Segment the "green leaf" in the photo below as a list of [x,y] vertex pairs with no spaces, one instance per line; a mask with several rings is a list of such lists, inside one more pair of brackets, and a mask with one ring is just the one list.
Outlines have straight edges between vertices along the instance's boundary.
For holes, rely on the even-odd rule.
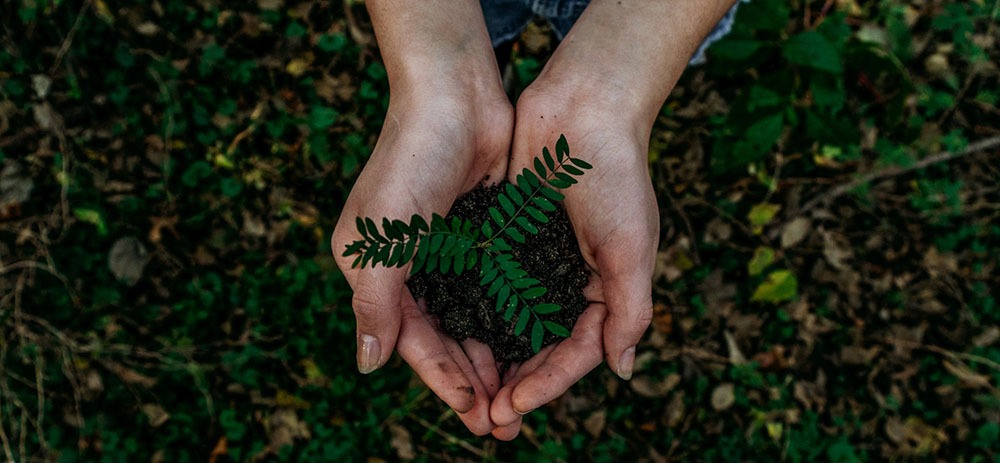
[[562,337],[569,337],[571,333],[569,329],[557,323],[549,321],[543,321],[544,326],[547,330],[556,335]]
[[387,218],[382,218],[382,228],[385,233],[386,237],[390,240],[400,240],[403,236],[401,232],[393,226],[392,222]]
[[511,281],[510,285],[517,289],[523,289],[528,288],[532,286],[540,284],[539,280],[532,278],[521,278]]
[[773,263],[775,256],[775,252],[772,248],[761,246],[756,249],[752,258],[748,265],[748,273],[752,276],[759,275],[765,269]]
[[513,217],[515,214],[515,208],[511,201],[505,194],[502,193],[498,195],[498,200],[501,206],[507,214],[509,216]]
[[492,249],[499,252],[508,252],[512,250],[511,246],[506,242],[506,240],[501,237],[494,238]]
[[494,268],[486,272],[481,273],[480,285],[484,286],[496,280],[499,274],[499,269]]
[[514,262],[513,262],[511,267],[505,271],[504,276],[507,280],[512,281],[519,280],[524,278],[528,276],[528,272],[518,266],[520,265]]
[[569,155],[569,149],[567,141],[564,135],[561,134],[555,146],[556,150],[557,158],[560,163],[563,162],[564,158]]
[[778,270],[768,275],[767,280],[760,285],[755,291],[751,299],[752,301],[778,303],[793,300],[797,295],[797,282],[796,278],[792,272],[787,270]]
[[547,289],[543,287],[535,287],[527,290],[521,294],[521,297],[526,300],[529,300],[537,298],[547,293]]
[[556,188],[563,189],[569,188],[572,184],[562,179],[554,178],[548,180],[549,184]]
[[516,178],[516,182],[517,186],[521,191],[525,195],[530,197],[532,193],[530,184],[525,174],[519,174]]
[[363,253],[359,253],[353,262],[351,266],[351,268],[357,268],[360,264],[364,256],[364,254]]
[[843,68],[840,52],[828,39],[818,32],[814,31],[804,31],[788,39],[783,46],[784,56],[793,63],[837,74],[843,73]]
[[561,201],[566,197],[562,194],[553,189],[546,186],[542,186],[540,191],[545,197],[552,201],[557,201],[555,202]]
[[505,287],[501,278],[496,278],[491,284],[487,291],[487,297],[492,297],[497,294],[498,290],[499,292],[502,287]]
[[[556,163],[547,147],[543,147],[543,155],[545,164],[550,171],[556,169]],[[544,174],[541,175],[544,176]],[[537,162],[536,165],[537,167]]]
[[447,235],[444,239],[443,244],[438,252],[443,255],[450,255],[457,241],[457,235]]
[[453,260],[452,264],[456,275],[462,275],[465,269],[466,260],[466,256],[462,253],[457,253],[453,256]]
[[533,235],[539,232],[538,228],[529,221],[526,217],[522,216],[517,216],[515,222],[526,232]]
[[99,211],[93,209],[79,208],[73,208],[73,214],[77,219],[95,226],[99,235],[103,236],[107,235],[107,228],[104,220]]
[[567,183],[568,185],[572,185],[578,183],[576,179],[569,175],[562,172],[558,172],[554,175],[560,180]]
[[556,206],[548,199],[544,197],[538,196],[532,198],[532,202],[542,210],[551,212],[556,210]]
[[431,255],[438,254],[444,242],[445,236],[440,234],[435,234],[430,236],[430,245],[429,252]]
[[366,242],[359,240],[360,241],[355,241],[348,245],[347,245],[342,257],[347,257],[357,253],[363,248]]
[[401,258],[398,264],[398,267],[401,267],[412,260],[416,247],[417,238],[412,238],[407,240],[403,248],[404,248]]
[[570,161],[572,164],[581,169],[588,170],[593,168],[593,166],[587,162],[581,159],[575,158],[571,158]]
[[518,316],[514,331],[515,336],[520,336],[524,331],[530,319],[531,314],[529,309],[526,305],[526,307],[522,308]]
[[392,222],[392,226],[397,230],[398,230],[401,235],[411,235],[415,233],[406,223],[395,218]]
[[491,206],[488,211],[490,215],[493,219],[497,226],[502,228],[506,222],[504,218],[497,208]]
[[546,178],[546,172],[545,167],[540,159],[536,158],[534,160],[534,166],[536,174],[541,178]]
[[581,170],[571,165],[567,164],[566,164],[564,165],[563,166],[563,170],[568,173],[575,176],[580,176],[584,174],[585,173]]
[[520,206],[524,204],[524,198],[518,190],[514,185],[510,183],[505,183],[505,190],[507,194],[516,205]]
[[403,243],[398,243],[394,245],[386,246],[391,248],[391,252],[388,258],[384,263],[385,266],[388,267],[396,266],[399,262],[402,256],[404,248],[405,247]]
[[515,313],[518,306],[517,301],[518,301],[517,297],[513,297],[508,301],[506,309],[503,315],[505,321],[511,321]]
[[525,243],[526,240],[522,233],[515,228],[509,227],[505,229],[504,228],[504,232],[518,243]]
[[[361,268],[365,268],[370,261],[375,258],[379,251],[378,246],[372,246],[367,249],[364,255],[364,257],[361,262]],[[375,261],[372,265],[374,266]]]
[[[538,188],[541,184],[539,177],[529,170],[525,168],[522,173],[526,178],[528,183],[531,188]],[[525,192],[530,195],[530,190]]]
[[443,274],[448,274],[451,270],[453,260],[452,256],[445,255],[441,255],[439,259],[439,266],[438,271]]
[[485,275],[494,269],[494,261],[492,257],[488,253],[484,253],[482,260],[482,265],[480,271],[480,275]]
[[361,217],[356,217],[356,225],[358,230],[361,234],[363,237],[367,238],[368,236],[367,230],[365,224],[365,223]]
[[532,349],[535,353],[539,352],[542,346],[544,335],[544,330],[543,326],[540,322],[536,320],[532,325],[531,336],[531,341]]
[[509,286],[502,286],[498,293],[496,302],[495,307],[495,311],[498,312],[502,309],[507,301],[508,297],[510,297],[511,289]]
[[483,235],[484,236],[488,238],[492,236],[493,234],[493,230],[492,226],[489,221],[484,221],[481,227],[481,231]]
[[435,213],[432,215],[431,226],[431,231],[435,231],[439,232],[444,231],[449,231],[445,218]]
[[368,230],[370,236],[376,240],[382,243],[387,243],[390,241],[384,237],[380,234],[376,225],[374,221],[370,218],[365,218],[365,223]]
[[754,234],[761,234],[764,226],[771,222],[776,215],[780,210],[782,206],[768,203],[762,203],[754,206],[748,214],[748,219]]
[[543,315],[549,314],[557,312],[561,310],[561,306],[557,304],[549,303],[542,303],[535,305],[532,309],[536,314]]
[[536,208],[531,206],[526,206],[524,209],[526,213],[538,222],[543,224],[548,223],[549,219],[546,215]]
[[418,230],[422,232],[428,232],[429,230],[428,225],[424,218],[419,215],[415,214],[411,216],[410,224],[410,228]]

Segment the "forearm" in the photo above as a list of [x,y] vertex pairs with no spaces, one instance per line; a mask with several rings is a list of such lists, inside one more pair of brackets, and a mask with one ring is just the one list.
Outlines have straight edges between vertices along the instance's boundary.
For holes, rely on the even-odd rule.
[[475,0],[370,0],[365,3],[371,17],[390,84],[395,92],[415,91],[421,89],[475,91],[494,91],[502,85],[479,2]]
[[683,0],[661,1],[637,0],[593,0],[557,49],[538,79],[549,84],[579,89],[575,93],[603,97],[619,111],[626,111],[636,118],[636,122],[650,125],[703,39],[734,4],[736,0]]

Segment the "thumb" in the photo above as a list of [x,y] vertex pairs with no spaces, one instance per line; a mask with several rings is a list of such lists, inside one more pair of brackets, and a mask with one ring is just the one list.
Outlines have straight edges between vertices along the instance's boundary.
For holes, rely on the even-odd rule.
[[[636,346],[652,320],[652,264],[654,251],[650,251],[645,255],[638,255],[644,247],[640,246],[627,246],[628,250],[621,249],[611,253],[613,257],[599,264],[605,299],[608,310],[603,332],[606,359],[610,368],[625,380],[631,379],[634,363]],[[623,242],[642,242],[637,240],[623,240]],[[655,242],[650,249],[656,250]]]
[[401,293],[405,280],[405,270],[393,268],[375,267],[358,272],[352,300],[352,306],[357,322],[357,360],[359,372],[367,374],[377,369],[387,362],[391,355],[399,334],[401,318]]

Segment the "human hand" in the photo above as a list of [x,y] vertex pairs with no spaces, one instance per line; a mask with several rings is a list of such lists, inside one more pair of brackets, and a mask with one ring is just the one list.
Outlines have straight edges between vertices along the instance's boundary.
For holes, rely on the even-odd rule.
[[383,365],[389,358],[395,346],[401,356],[439,397],[455,410],[472,432],[482,435],[494,429],[488,413],[490,401],[500,386],[496,364],[488,347],[472,340],[459,343],[439,331],[422,305],[418,305],[405,284],[409,268],[350,268],[354,258],[342,256],[345,246],[358,238],[355,223],[356,216],[407,220],[415,213],[429,218],[432,213],[445,214],[459,195],[472,189],[486,178],[495,183],[505,175],[513,117],[510,105],[502,93],[486,98],[418,90],[393,94],[383,131],[370,158],[349,196],[332,237],[333,255],[354,292],[352,303],[357,319],[358,366],[361,373],[368,373]]
[[658,211],[646,164],[649,135],[648,125],[640,116],[631,117],[613,102],[621,100],[601,98],[596,92],[574,90],[573,86],[551,85],[542,80],[525,90],[517,105],[515,130],[509,176],[529,166],[541,146],[553,146],[561,133],[566,135],[572,155],[595,166],[576,185],[564,191],[566,208],[584,259],[594,274],[585,294],[590,304],[573,329],[570,338],[548,347],[527,361],[510,369],[491,406],[491,417],[497,428],[492,432],[496,438],[507,440],[517,436],[522,415],[559,396],[605,359],[611,369],[624,379],[631,378],[636,345],[650,322],[652,314],[651,281],[659,230]]

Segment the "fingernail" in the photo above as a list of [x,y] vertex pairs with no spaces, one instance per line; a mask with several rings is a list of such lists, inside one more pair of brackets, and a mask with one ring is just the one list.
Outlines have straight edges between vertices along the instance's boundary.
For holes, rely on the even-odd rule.
[[618,369],[617,373],[623,380],[630,380],[633,373],[635,354],[635,346],[632,346],[624,351],[621,356],[618,363]]
[[380,345],[378,339],[371,335],[363,334],[359,337],[358,354],[357,358],[359,371],[363,374],[367,374],[372,372],[378,368],[381,352]]
[[533,409],[525,411],[523,411],[523,412],[514,407],[511,408],[519,415],[523,416],[533,411]]

